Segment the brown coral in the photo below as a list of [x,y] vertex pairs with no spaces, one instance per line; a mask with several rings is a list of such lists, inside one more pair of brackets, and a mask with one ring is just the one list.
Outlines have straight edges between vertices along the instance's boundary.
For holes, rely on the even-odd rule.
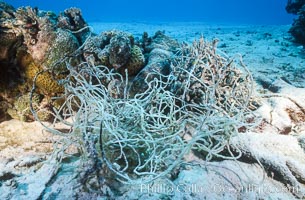
[[166,35],[165,34],[165,33],[161,31],[157,31],[153,37],[149,38],[147,33],[144,33],[142,38],[143,40],[143,46],[145,53],[149,53],[151,51],[156,48],[165,50],[173,52],[175,52],[180,49],[180,45],[178,41]]
[[[8,118],[6,116],[7,109],[10,108],[11,115],[17,114],[14,110],[19,97],[23,96],[31,91],[34,79],[36,88],[35,92],[44,99],[48,99],[46,103],[47,107],[44,108],[49,114],[52,109],[54,101],[49,98],[60,95],[64,91],[64,87],[58,82],[65,78],[68,71],[66,67],[67,63],[73,66],[79,63],[80,57],[75,56],[75,52],[79,47],[79,43],[88,36],[89,29],[77,32],[72,32],[80,28],[87,26],[81,15],[80,9],[70,9],[66,10],[64,16],[66,16],[71,26],[61,27],[57,17],[53,12],[37,10],[37,8],[25,7],[21,7],[16,10],[3,2],[0,2],[0,98],[0,120]],[[48,114],[45,115],[46,112],[39,111],[38,115],[43,119],[48,118]]]
[[[30,109],[30,94],[26,94],[16,98],[16,100],[13,105],[13,108],[8,109],[8,113],[12,118],[17,119],[23,121],[33,121],[33,119],[34,119]],[[32,100],[32,104],[35,110],[36,109],[37,109],[41,101],[41,97],[37,94],[34,94]]]
[[28,54],[29,52],[37,65],[38,63],[44,67],[44,69],[51,69],[56,73],[62,73],[62,70],[66,68],[61,63],[57,63],[61,60],[66,56],[71,54],[79,47],[79,43],[76,37],[70,31],[62,29],[56,27],[57,23],[56,19],[52,13],[43,11],[39,11],[37,8],[25,7],[19,7],[14,14],[16,16],[11,21],[11,23],[6,25],[6,27],[9,31],[18,35],[22,35],[25,44],[27,48]]
[[20,65],[24,71],[25,81],[31,86],[36,75],[37,75],[37,78],[35,84],[40,94],[51,95],[56,93],[60,93],[64,91],[64,90],[63,86],[58,84],[58,80],[59,80],[65,77],[63,75],[59,75],[55,78],[50,72],[43,70],[40,66],[35,64],[33,59],[32,58],[29,54],[24,54],[26,55],[21,56],[19,61]]
[[44,102],[47,100],[46,99],[45,97],[43,100],[41,95],[35,93],[31,95],[32,94],[29,93],[22,95],[19,97],[17,97],[12,107],[7,110],[8,114],[13,118],[19,120],[28,122],[34,120],[34,117],[30,108],[30,103],[32,103],[33,109],[36,111],[38,119],[42,121],[46,121],[50,120],[53,116],[49,109],[48,107],[47,109],[48,102]]
[[[58,29],[55,33],[55,37],[52,43],[48,42],[49,46],[48,50],[45,53],[44,62],[41,64],[45,67],[43,68],[52,71],[52,73],[59,74],[66,72],[67,72],[66,63],[68,61],[71,65],[73,63],[77,63],[77,57],[74,57],[69,60],[66,59],[67,57],[75,52],[79,46],[79,44],[75,36],[69,32],[62,29]],[[36,52],[37,51],[33,52],[35,54]]]
[[129,59],[131,54],[131,43],[128,37],[127,38],[125,34],[120,33],[112,38],[110,41],[109,48],[109,62],[112,68],[118,69],[125,65]]
[[124,74],[125,69],[127,69],[128,73],[129,76],[133,76],[137,74],[143,67],[145,63],[145,59],[143,54],[140,48],[136,45],[134,45],[131,49],[131,54],[129,59],[126,65],[122,68],[121,67],[120,73],[123,74]]
[[59,28],[70,30],[72,31],[80,43],[83,43],[86,39],[91,33],[89,28],[84,28],[88,26],[83,17],[80,9],[76,8],[70,8],[68,9],[67,9],[62,13],[58,16],[57,21],[58,21],[57,26]]
[[77,31],[87,26],[87,24],[82,16],[81,10],[78,8],[68,8],[70,9],[66,9],[62,14],[61,12],[58,18],[58,21],[57,25],[59,28],[68,29],[73,31]]
[[140,92],[144,92],[148,87],[148,85],[147,84],[143,84],[147,79],[149,81],[155,79],[153,78],[158,77],[161,75],[169,75],[171,70],[170,67],[170,63],[173,56],[173,53],[169,51],[157,48],[155,48],[149,53],[148,58],[148,63],[136,76],[133,80],[131,88],[130,93],[135,94]]
[[93,36],[88,39],[84,46],[84,50],[83,54],[87,62],[93,65],[104,65],[110,68],[118,69],[126,65],[129,60],[130,60],[132,52],[132,48],[134,45],[134,39],[132,34],[126,32],[118,31],[109,31],[103,32],[98,36]]

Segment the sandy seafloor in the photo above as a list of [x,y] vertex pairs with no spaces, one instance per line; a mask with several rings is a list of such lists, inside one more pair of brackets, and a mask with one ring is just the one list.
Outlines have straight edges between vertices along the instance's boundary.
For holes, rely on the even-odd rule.
[[[170,199],[301,199],[305,196],[305,77],[305,49],[301,46],[292,43],[288,32],[290,25],[265,26],[255,25],[233,25],[193,23],[90,23],[95,33],[115,29],[130,32],[136,37],[141,37],[144,31],[148,32],[149,36],[153,36],[156,31],[161,30],[167,35],[181,41],[191,42],[202,35],[206,40],[219,39],[218,52],[231,58],[241,56],[257,83],[255,95],[261,98],[262,105],[257,112],[265,119],[265,126],[259,131],[241,134],[236,143],[244,150],[254,155],[261,161],[265,168],[269,168],[278,173],[278,178],[273,174],[265,174],[263,169],[257,163],[238,161],[222,161],[210,163],[205,167],[194,166],[182,170],[174,183],[183,186],[198,186],[197,190],[193,188],[182,192],[176,188],[175,192],[166,196]],[[31,123],[25,123],[13,120],[0,123],[0,199],[73,199],[76,195],[81,199],[103,199],[97,195],[86,193],[80,195],[74,182],[76,161],[66,161],[61,169],[54,169],[52,163],[44,161],[48,158],[52,148],[51,141],[51,133],[43,132],[41,127],[37,122]],[[157,199],[166,197],[157,190],[148,190],[147,186],[133,186],[131,187],[122,187],[122,196],[115,199]],[[239,190],[235,188],[241,181],[249,186],[248,190]],[[200,190],[200,188],[209,188],[209,190]]]

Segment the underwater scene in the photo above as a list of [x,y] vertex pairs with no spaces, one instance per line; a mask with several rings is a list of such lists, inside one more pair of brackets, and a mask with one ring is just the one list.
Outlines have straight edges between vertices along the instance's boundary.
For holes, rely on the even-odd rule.
[[54,200],[77,199],[86,200],[119,199],[208,200],[263,199],[305,199],[305,0],[233,0],[229,1],[211,0],[125,1],[121,0],[111,1],[58,0],[52,1],[24,0],[0,0],[0,199]]

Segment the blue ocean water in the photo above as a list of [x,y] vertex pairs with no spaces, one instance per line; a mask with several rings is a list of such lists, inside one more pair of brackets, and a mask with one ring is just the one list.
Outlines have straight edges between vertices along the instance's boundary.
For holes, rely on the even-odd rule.
[[87,22],[109,22],[156,21],[169,22],[173,21],[178,22],[194,22],[238,24],[270,24],[274,25],[287,24],[291,24],[293,20],[294,16],[286,13],[285,6],[288,0],[201,0],[100,0],[96,1],[82,0],[54,0],[50,1],[32,0],[6,0],[6,2],[16,7],[29,5],[33,7],[37,6],[41,10],[51,10],[57,13],[69,7],[80,7]]

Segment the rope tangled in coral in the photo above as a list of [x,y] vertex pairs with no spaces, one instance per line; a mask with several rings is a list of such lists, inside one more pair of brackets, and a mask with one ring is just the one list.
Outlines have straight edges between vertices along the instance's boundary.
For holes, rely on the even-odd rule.
[[[184,157],[191,151],[198,151],[206,161],[211,160],[214,156],[232,160],[233,156],[225,156],[221,153],[228,145],[231,137],[239,132],[250,127],[253,116],[249,107],[253,90],[252,77],[244,65],[216,54],[216,44],[204,41],[202,38],[191,45],[182,45],[181,49],[172,62],[172,72],[167,76],[152,72],[154,79],[150,80],[146,79],[143,84],[147,86],[146,91],[130,96],[128,91],[132,83],[125,77],[104,66],[92,66],[88,63],[83,63],[76,67],[69,67],[70,74],[65,81],[65,101],[61,107],[54,111],[54,124],[60,122],[71,128],[68,134],[49,127],[47,129],[55,134],[60,134],[67,138],[64,146],[75,145],[80,148],[84,159],[92,158],[102,163],[102,168],[106,168],[121,182],[134,184],[148,182],[160,177],[168,175],[184,161]],[[59,152],[66,150],[62,148]]]

